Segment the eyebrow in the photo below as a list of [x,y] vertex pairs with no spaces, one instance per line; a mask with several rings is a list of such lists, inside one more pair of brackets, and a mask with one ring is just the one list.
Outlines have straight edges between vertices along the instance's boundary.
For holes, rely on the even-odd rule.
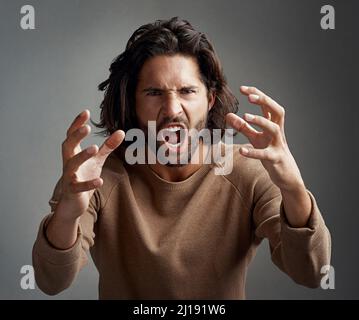
[[[150,87],[143,89],[142,92],[155,91],[165,91],[165,89],[158,88],[154,87]],[[187,86],[184,86],[180,88],[180,90],[185,89],[197,89],[200,87],[196,86],[191,85]]]

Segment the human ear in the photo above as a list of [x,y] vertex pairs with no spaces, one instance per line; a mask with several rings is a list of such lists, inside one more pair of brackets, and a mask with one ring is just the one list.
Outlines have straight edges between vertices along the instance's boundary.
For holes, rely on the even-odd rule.
[[209,112],[212,108],[215,102],[216,96],[215,92],[214,91],[210,91],[208,95],[208,110]]

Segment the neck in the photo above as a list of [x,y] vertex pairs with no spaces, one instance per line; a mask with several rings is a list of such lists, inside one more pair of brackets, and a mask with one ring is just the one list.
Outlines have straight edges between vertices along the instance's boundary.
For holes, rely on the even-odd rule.
[[[202,167],[204,163],[204,157],[207,153],[208,146],[204,146],[201,142],[196,150],[192,158],[199,159],[198,163],[190,163],[186,165],[177,167],[175,166],[168,166],[158,163],[149,165],[152,170],[159,176],[163,179],[172,182],[177,182],[182,181],[188,178]],[[197,156],[199,152],[199,157]]]

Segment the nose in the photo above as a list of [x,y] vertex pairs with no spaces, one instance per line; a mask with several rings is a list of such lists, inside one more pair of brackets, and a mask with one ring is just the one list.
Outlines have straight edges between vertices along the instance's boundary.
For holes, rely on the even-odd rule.
[[166,117],[172,117],[180,115],[183,111],[181,103],[178,98],[175,92],[171,91],[163,95],[161,110],[163,116]]

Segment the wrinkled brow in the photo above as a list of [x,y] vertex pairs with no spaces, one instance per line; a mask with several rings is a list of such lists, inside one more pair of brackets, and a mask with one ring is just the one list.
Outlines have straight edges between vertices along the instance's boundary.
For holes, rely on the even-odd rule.
[[[156,91],[161,91],[159,92],[166,91],[172,91],[172,89],[165,89],[149,86],[151,87],[148,87],[142,90],[143,92]],[[194,86],[190,85],[191,86],[184,86],[179,89],[180,90],[185,90],[183,89],[187,90],[196,89],[200,88],[198,86]]]

